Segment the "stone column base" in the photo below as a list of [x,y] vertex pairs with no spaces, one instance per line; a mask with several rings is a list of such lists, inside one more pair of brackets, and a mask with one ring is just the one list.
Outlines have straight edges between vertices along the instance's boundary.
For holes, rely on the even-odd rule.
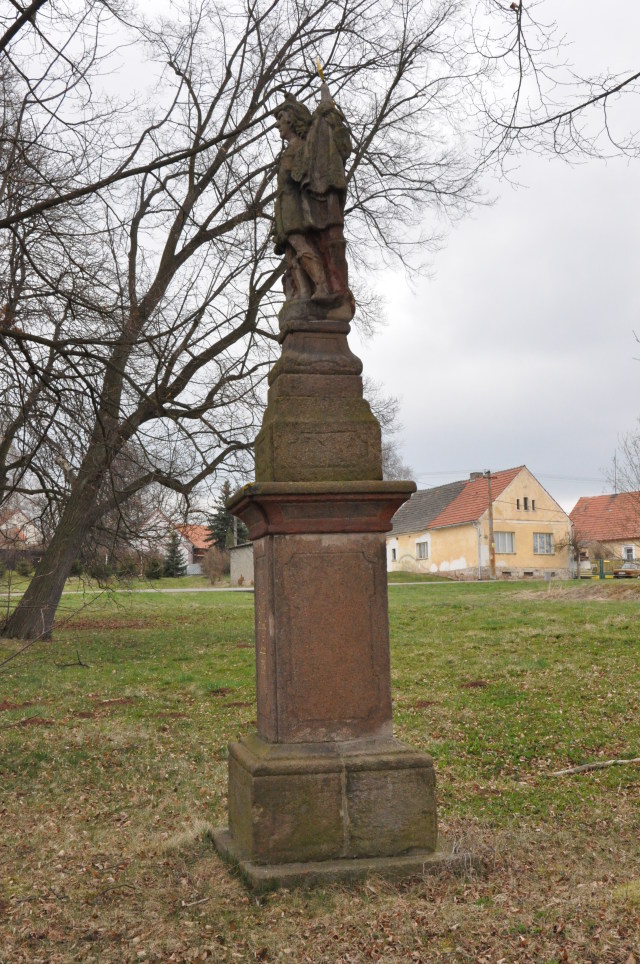
[[439,839],[435,852],[417,851],[406,855],[363,858],[350,858],[280,864],[257,864],[240,856],[235,840],[226,828],[219,828],[213,832],[214,843],[221,857],[237,867],[245,882],[255,891],[267,891],[282,887],[309,887],[323,884],[352,882],[373,875],[393,880],[409,877],[418,877],[441,872],[456,873],[480,868],[479,862],[470,854],[453,851]]
[[417,856],[419,863],[436,850],[437,830],[434,769],[431,758],[392,739],[363,740],[344,742],[281,744],[269,743],[251,734],[242,741],[229,747],[229,834],[218,834],[217,847],[245,865],[284,865],[311,862]]

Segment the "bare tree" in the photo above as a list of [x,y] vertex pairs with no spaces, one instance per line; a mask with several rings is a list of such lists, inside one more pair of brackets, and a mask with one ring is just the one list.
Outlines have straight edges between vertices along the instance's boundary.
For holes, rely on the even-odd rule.
[[396,396],[386,394],[383,385],[366,376],[363,380],[363,388],[364,396],[370,404],[373,413],[380,424],[382,436],[382,458],[383,478],[388,479],[412,479],[414,474],[413,469],[403,462],[399,446],[398,437],[403,427],[400,421],[400,399]]
[[[223,11],[210,0],[171,5],[175,19],[143,20],[125,0],[49,0],[15,26],[28,7],[4,23],[4,72],[11,97],[0,134],[5,175],[0,191],[3,254],[1,346],[7,361],[0,375],[5,396],[0,462],[3,489],[43,500],[57,525],[28,591],[3,628],[6,636],[48,637],[64,582],[86,534],[152,484],[188,499],[203,481],[224,469],[242,473],[261,413],[264,377],[274,343],[281,267],[272,255],[270,235],[278,144],[272,113],[287,91],[304,100],[316,96],[315,60],[323,62],[332,92],[351,120],[354,150],[349,160],[347,221],[351,262],[359,274],[382,258],[408,259],[438,236],[438,214],[457,215],[480,197],[477,180],[483,165],[525,138],[517,110],[499,93],[511,77],[518,109],[527,71],[538,69],[530,31],[541,38],[539,50],[550,50],[549,34],[529,17],[534,3],[514,10],[492,0],[237,0]],[[145,91],[120,95],[108,82],[133,57]],[[471,151],[468,136],[475,130],[485,138]],[[127,472],[118,468],[127,452]]]
[[638,506],[637,510],[639,527],[640,529],[640,418],[638,422],[636,429],[621,436],[619,440],[619,450],[616,454],[614,463],[608,475],[609,481],[616,492],[636,493]]
[[[475,197],[474,171],[458,142],[457,103],[475,75],[479,83],[484,67],[463,51],[454,28],[463,6],[454,2],[437,3],[427,12],[419,0],[358,0],[354,2],[279,0],[239,4],[224,15],[208,2],[183,10],[180,21],[131,24],[126,40],[147,53],[157,95],[150,107],[113,106],[99,98],[94,65],[105,71],[114,41],[100,32],[114,19],[104,4],[84,0],[67,29],[74,43],[64,44],[59,20],[42,42],[37,58],[13,47],[10,60],[22,98],[6,142],[22,148],[29,197],[15,187],[6,198],[7,243],[15,246],[26,277],[0,335],[10,364],[29,371],[48,426],[35,432],[33,442],[13,431],[24,493],[57,493],[60,519],[27,592],[3,629],[6,636],[48,637],[63,584],[85,536],[101,519],[152,483],[188,498],[200,482],[224,466],[238,471],[256,432],[262,402],[262,379],[270,360],[281,267],[271,254],[270,232],[277,142],[272,112],[288,89],[303,97],[314,96],[316,57],[324,61],[333,91],[352,119],[355,148],[349,167],[351,236],[361,265],[381,247],[404,258],[410,241],[420,240],[421,213],[429,206],[455,210]],[[114,468],[126,450],[136,453],[125,479]],[[440,115],[428,129],[436,104]],[[113,166],[107,180],[96,175]]]

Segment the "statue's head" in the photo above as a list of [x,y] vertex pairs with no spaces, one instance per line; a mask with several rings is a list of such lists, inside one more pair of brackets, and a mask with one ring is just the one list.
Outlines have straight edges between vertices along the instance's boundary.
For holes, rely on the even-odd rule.
[[311,126],[312,119],[312,115],[306,106],[296,100],[294,96],[287,94],[284,102],[275,109],[274,113],[277,119],[280,132],[282,137],[285,138],[287,127],[300,138],[305,138]]

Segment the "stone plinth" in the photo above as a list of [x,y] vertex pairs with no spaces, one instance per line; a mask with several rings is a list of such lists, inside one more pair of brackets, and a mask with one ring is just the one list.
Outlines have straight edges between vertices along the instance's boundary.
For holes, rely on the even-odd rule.
[[350,350],[347,339],[350,321],[327,318],[326,313],[351,317],[353,308],[338,298],[323,304],[285,305],[281,318],[282,354],[270,373],[268,402],[261,430],[256,440],[256,478],[261,482],[279,481],[296,482],[377,480],[382,478],[380,426],[362,395],[361,362]]
[[254,542],[254,567],[257,673],[258,733],[264,740],[291,743],[392,736],[385,535],[392,516],[414,488],[412,482],[338,483],[266,483],[250,485],[238,493],[229,507],[243,519]]
[[237,492],[228,506],[247,524],[254,549],[258,732],[229,747],[229,830],[215,832],[219,851],[235,861],[254,887],[313,882],[322,879],[345,879],[371,873],[408,874],[434,868],[449,859],[441,852],[436,858],[437,830],[434,771],[431,758],[393,739],[390,682],[385,531],[390,529],[392,516],[415,488],[412,482],[329,482],[254,483]]
[[239,858],[259,865],[386,856],[435,850],[437,838],[434,773],[431,758],[390,739],[288,744],[270,743],[254,735],[230,746],[229,829]]

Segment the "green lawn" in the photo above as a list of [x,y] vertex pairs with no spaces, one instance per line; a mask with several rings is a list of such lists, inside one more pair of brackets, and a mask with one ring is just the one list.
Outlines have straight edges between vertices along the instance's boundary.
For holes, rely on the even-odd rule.
[[[86,576],[76,577],[70,577],[65,584],[65,592],[85,592],[92,595],[107,589],[115,591],[123,591],[135,589],[166,589],[205,588],[212,585],[207,577],[200,575],[175,578],[165,577],[155,580],[150,580],[137,578],[120,580],[113,578],[104,583],[100,583]],[[14,572],[5,571],[4,575],[0,579],[0,596],[4,596],[23,593],[29,584],[31,577],[23,577]],[[226,575],[216,582],[216,586],[229,586],[229,577]]]
[[[54,643],[35,645],[4,666],[0,680],[0,807],[4,831],[0,843],[0,961],[274,960],[303,961],[629,962],[640,954],[640,766],[629,765],[568,777],[553,777],[551,771],[587,761],[640,756],[640,585],[445,584],[390,587],[393,692],[397,735],[432,754],[436,763],[441,830],[458,846],[470,848],[484,860],[485,872],[392,885],[382,881],[255,897],[218,861],[207,833],[225,820],[227,743],[255,726],[252,594],[148,594],[63,597]],[[0,642],[0,659],[10,656],[19,646]]]

